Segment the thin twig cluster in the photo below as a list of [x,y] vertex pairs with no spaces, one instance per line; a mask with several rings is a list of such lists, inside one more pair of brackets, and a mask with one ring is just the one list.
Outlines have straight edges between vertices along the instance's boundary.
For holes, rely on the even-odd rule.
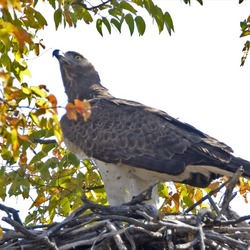
[[[233,196],[233,189],[239,177],[242,173],[242,169],[239,169],[231,179],[226,184],[226,190],[221,209],[212,203],[213,210],[205,208],[200,210],[196,215],[190,214],[188,210],[181,214],[163,216],[151,206],[141,205],[142,201],[148,198],[151,193],[152,187],[147,190],[138,196],[130,203],[119,206],[104,206],[96,204],[83,197],[84,205],[75,211],[67,218],[64,221],[50,225],[37,226],[32,228],[23,226],[16,210],[0,204],[0,209],[7,212],[8,216],[1,219],[8,223],[13,229],[3,229],[2,239],[0,239],[0,249],[49,249],[57,250],[78,249],[101,250],[112,249],[117,250],[133,249],[146,249],[150,250],[157,249],[168,249],[172,250],[179,249],[197,249],[201,250],[210,249],[236,249],[245,250],[250,249],[250,227],[246,220],[250,219],[250,216],[240,217],[229,209],[229,203]],[[206,197],[211,199],[211,194]]]

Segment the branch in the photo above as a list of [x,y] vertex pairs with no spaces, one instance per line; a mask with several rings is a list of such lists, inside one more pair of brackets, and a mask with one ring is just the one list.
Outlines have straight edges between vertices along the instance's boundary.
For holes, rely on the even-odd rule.
[[93,10],[101,7],[106,5],[108,3],[112,1],[110,0],[104,1],[103,3],[103,0],[101,4],[89,7],[87,7],[87,5],[81,2],[83,1],[79,0],[78,0],[74,2],[73,1],[72,5],[78,5],[83,7],[84,9],[89,10]]
[[57,141],[53,139],[47,139],[49,140],[41,139],[35,139],[37,138],[33,139],[33,141],[34,143],[47,144],[57,143]]
[[238,183],[240,176],[242,176],[243,172],[244,172],[243,167],[240,167],[235,173],[232,178],[229,179],[229,183],[228,183],[224,197],[222,204],[222,208],[217,215],[217,219],[221,217],[222,215],[223,214],[228,210],[230,201],[234,198],[232,195],[234,189],[236,184]]
[[14,209],[15,208],[8,207],[2,204],[0,204],[0,210],[5,211],[10,219],[11,216],[9,215],[12,214],[14,221],[15,221],[21,225],[22,225],[22,223],[18,213],[19,213],[19,211]]
[[[211,197],[213,195],[219,192],[223,187],[229,183],[229,180],[223,183],[217,188],[211,191],[206,195],[187,209],[184,212],[184,214],[186,214],[190,212],[200,204],[207,199],[210,201],[212,200]],[[215,206],[215,210],[218,210],[217,206]],[[213,203],[212,206],[214,204],[215,205],[213,201]]]

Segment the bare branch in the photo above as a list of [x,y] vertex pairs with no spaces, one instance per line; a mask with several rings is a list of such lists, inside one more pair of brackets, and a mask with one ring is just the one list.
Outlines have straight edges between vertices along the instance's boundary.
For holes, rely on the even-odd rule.
[[81,6],[85,9],[88,10],[92,10],[97,9],[104,6],[108,3],[112,1],[110,0],[104,1],[100,1],[103,3],[93,6],[89,7],[88,8],[86,4],[82,3],[82,1],[80,0],[78,0],[74,2],[73,1],[72,5],[77,5]]
[[217,219],[221,217],[228,209],[230,201],[233,199],[232,194],[235,186],[238,182],[239,181],[239,177],[242,176],[243,172],[244,172],[243,167],[240,167],[235,173],[232,178],[229,179],[229,183],[228,183],[227,187],[222,204],[222,208],[217,215]]

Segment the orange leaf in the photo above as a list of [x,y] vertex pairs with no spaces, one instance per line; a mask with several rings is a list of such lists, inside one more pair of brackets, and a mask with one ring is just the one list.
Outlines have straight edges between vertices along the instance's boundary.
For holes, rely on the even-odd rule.
[[66,22],[69,24],[70,28],[73,24],[70,14],[71,13],[67,10],[65,10],[64,13],[65,18]]
[[56,97],[52,94],[50,94],[47,98],[51,104],[53,110],[57,115],[57,106],[56,108],[57,104],[57,100]]
[[38,207],[39,206],[47,200],[46,197],[42,196],[40,197],[38,197],[33,203],[30,208],[30,209],[35,206]]
[[76,122],[77,118],[75,106],[71,103],[68,103],[66,106],[66,113],[67,117],[71,120],[75,120]]
[[20,51],[23,51],[24,47],[24,45],[25,43],[32,44],[31,36],[27,31],[22,28],[19,28],[15,27],[15,30],[14,28],[13,33],[17,39],[19,43],[19,47]]
[[24,141],[29,141],[29,137],[26,135],[22,135],[18,134],[19,139],[23,140]]
[[48,90],[46,85],[40,84],[42,85],[39,85],[40,90],[41,89],[43,89],[48,92],[50,91]]
[[26,152],[22,153],[21,152],[19,159],[19,165],[22,166],[27,164],[27,156]]
[[90,101],[85,100],[81,101],[77,99],[75,99],[74,102],[76,111],[84,118],[84,121],[87,121],[89,118],[91,114],[91,106],[89,102]]

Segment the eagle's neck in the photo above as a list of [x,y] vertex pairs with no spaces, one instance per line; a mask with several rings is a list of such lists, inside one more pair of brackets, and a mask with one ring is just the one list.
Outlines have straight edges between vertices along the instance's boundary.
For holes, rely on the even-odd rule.
[[89,89],[88,93],[88,97],[84,99],[102,98],[103,97],[107,98],[114,97],[109,93],[108,89],[107,89],[100,84],[92,84],[90,88]]

